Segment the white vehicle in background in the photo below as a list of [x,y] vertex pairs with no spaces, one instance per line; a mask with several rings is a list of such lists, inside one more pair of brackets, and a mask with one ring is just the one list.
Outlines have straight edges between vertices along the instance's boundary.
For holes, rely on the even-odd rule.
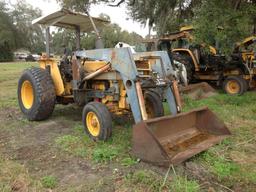
[[21,53],[17,55],[17,59],[20,60],[25,60],[28,56],[29,55],[25,53]]
[[32,54],[32,55],[37,62],[39,60],[41,56],[37,54]]
[[134,50],[135,47],[123,42],[119,42],[115,45],[115,49],[116,48],[129,47],[130,48],[132,53],[136,53],[135,48]]

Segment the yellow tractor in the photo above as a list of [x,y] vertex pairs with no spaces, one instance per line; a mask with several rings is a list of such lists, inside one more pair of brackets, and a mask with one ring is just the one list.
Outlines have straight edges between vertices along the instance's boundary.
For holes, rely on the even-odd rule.
[[243,62],[249,62],[249,64],[252,64],[253,61],[254,63],[256,51],[256,35],[254,35],[249,37],[248,37],[243,40],[243,41],[236,44],[235,48],[233,53],[240,53],[242,57]]
[[[172,69],[167,52],[160,51],[154,52],[148,52],[132,54],[130,48],[111,48],[109,49],[81,50],[73,52],[72,57],[64,57],[60,62],[46,56],[41,58],[39,62],[39,67],[33,67],[24,71],[20,78],[18,85],[18,99],[21,111],[30,120],[43,120],[49,117],[52,113],[56,104],[65,104],[74,103],[84,107],[83,109],[82,120],[86,134],[94,141],[100,140],[104,141],[111,137],[112,131],[112,115],[131,115],[136,123],[133,128],[132,151],[135,156],[145,161],[160,165],[169,166],[170,163],[175,164],[179,163],[219,142],[231,134],[223,122],[218,119],[209,109],[205,108],[198,109],[185,113],[178,114],[177,98],[178,94],[175,91],[174,82],[169,79],[172,74]],[[73,14],[64,10],[60,11],[38,20],[37,23],[54,23],[53,20],[56,19],[56,25],[65,23],[65,26],[74,26],[74,22],[82,18],[84,22],[88,17],[79,13]],[[167,101],[167,105],[172,115],[165,117],[162,97]],[[77,24],[76,29],[83,27]]]
[[255,66],[255,58],[254,56],[255,52],[247,50],[248,47],[252,45],[255,41],[255,36],[247,37],[242,43],[238,43],[234,52],[229,60],[225,56],[217,54],[217,50],[212,46],[207,46],[203,44],[198,44],[191,47],[191,43],[193,40],[193,36],[192,34],[194,29],[191,25],[186,27],[182,27],[179,32],[174,33],[166,35],[160,38],[155,41],[158,46],[158,49],[162,47],[168,47],[171,56],[173,60],[177,61],[185,65],[187,73],[187,79],[188,83],[194,83],[200,81],[213,82],[222,87],[224,91],[228,94],[233,95],[241,95],[250,88],[255,87]]

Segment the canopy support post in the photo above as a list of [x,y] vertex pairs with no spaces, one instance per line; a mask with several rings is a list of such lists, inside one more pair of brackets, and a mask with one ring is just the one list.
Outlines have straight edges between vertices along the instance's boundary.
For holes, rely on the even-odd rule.
[[81,41],[80,28],[79,26],[76,26],[76,50],[80,50],[81,48],[81,44],[80,43]]
[[47,57],[50,57],[50,27],[47,27],[45,31],[46,33],[46,51]]
[[95,32],[97,37],[95,45],[96,47],[96,49],[100,49],[105,47],[104,46],[102,39],[98,30],[92,18],[87,10],[86,9],[86,14],[87,14],[90,20]]

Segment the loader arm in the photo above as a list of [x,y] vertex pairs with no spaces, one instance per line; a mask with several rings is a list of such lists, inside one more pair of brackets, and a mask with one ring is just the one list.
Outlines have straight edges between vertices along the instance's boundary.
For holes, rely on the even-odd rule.
[[[136,123],[133,127],[132,151],[135,156],[145,161],[160,165],[167,166],[170,164],[177,164],[182,162],[196,154],[201,152],[218,143],[230,134],[224,123],[217,118],[209,109],[205,108],[194,110],[187,113],[181,113],[177,115],[177,107],[174,95],[170,86],[168,79],[165,79],[166,74],[172,73],[172,69],[170,63],[167,52],[156,52],[132,54],[129,48],[119,48],[115,49],[106,49],[83,51],[79,51],[75,53],[78,58],[89,58],[95,60],[103,60],[107,63],[111,63],[111,70],[117,71],[120,75],[126,90],[127,97],[134,119]],[[156,83],[154,88],[160,88],[168,102],[172,115],[162,117],[147,119],[147,112],[145,112],[145,107],[144,96],[142,91],[143,87],[141,83],[144,77],[149,80],[153,78],[152,74],[141,74],[143,65],[145,60],[151,65],[151,69],[153,69],[160,74],[160,79],[163,79],[163,82],[159,82],[161,86]]]
[[[116,48],[114,49],[102,49],[94,50],[78,51],[75,53],[77,57],[87,57],[96,60],[103,60],[110,63],[113,70],[115,70],[119,72],[123,81],[127,93],[129,105],[130,104],[134,119],[136,123],[140,122],[145,119],[143,117],[143,109],[146,106],[140,106],[142,105],[139,100],[140,96],[140,93],[138,93],[138,89],[136,89],[136,85],[139,81],[139,75],[134,60],[134,56],[130,50],[130,48]],[[169,86],[164,87],[164,94],[168,102],[170,110],[173,115],[177,114],[177,108],[174,96]],[[166,59],[164,60],[169,59],[168,54],[165,52],[155,52],[150,55],[161,56]],[[160,72],[159,61],[155,68]]]

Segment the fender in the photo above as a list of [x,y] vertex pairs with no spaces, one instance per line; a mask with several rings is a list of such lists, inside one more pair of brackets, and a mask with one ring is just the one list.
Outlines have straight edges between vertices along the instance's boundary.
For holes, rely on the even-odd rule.
[[65,92],[63,80],[62,80],[61,76],[57,63],[57,61],[53,59],[49,58],[41,58],[39,61],[40,68],[46,69],[49,65],[50,69],[50,73],[55,87],[55,91],[57,96],[62,96],[64,93]]

